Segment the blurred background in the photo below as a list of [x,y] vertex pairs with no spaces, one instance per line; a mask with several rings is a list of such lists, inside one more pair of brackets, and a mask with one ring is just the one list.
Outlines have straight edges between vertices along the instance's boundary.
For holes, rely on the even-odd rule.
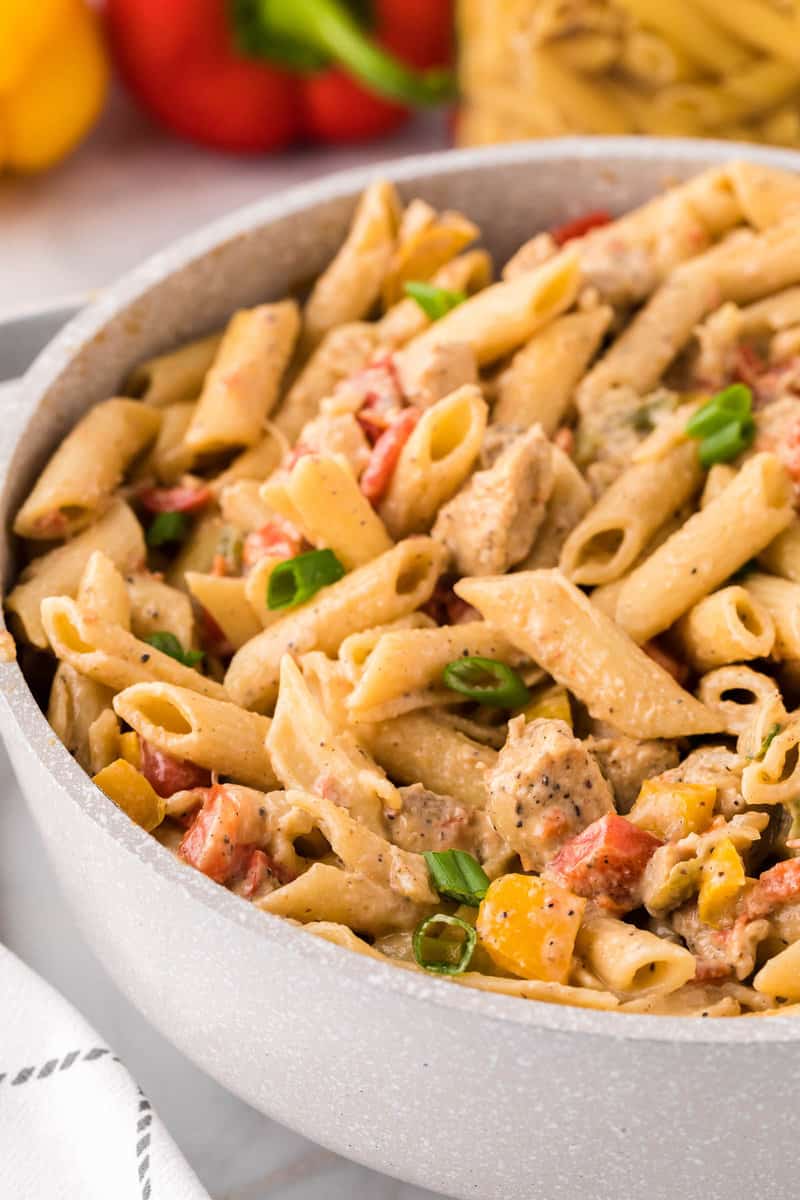
[[566,134],[648,134],[725,137],[800,146],[800,12],[795,0],[435,0],[9,0],[0,0],[0,218],[5,234],[0,316],[50,302],[61,295],[98,287],[177,235],[270,190],[345,166],[441,147]]

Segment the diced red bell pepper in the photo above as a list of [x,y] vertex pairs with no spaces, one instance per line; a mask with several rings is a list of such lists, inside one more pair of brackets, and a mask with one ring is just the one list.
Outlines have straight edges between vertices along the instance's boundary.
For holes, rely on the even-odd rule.
[[287,559],[295,557],[300,553],[304,543],[302,535],[287,521],[274,519],[259,529],[251,532],[244,538],[242,561],[245,569],[250,569],[266,556]]
[[742,342],[735,351],[734,378],[744,383],[757,393],[760,380],[768,370],[768,366],[754,347]]
[[637,888],[643,872],[653,853],[662,844],[659,839],[615,813],[610,813],[597,820],[564,844],[546,868],[544,874],[561,884],[577,895],[591,899],[612,913],[623,914],[638,905]]
[[209,788],[206,800],[180,844],[177,854],[189,864],[216,882],[224,884],[242,874],[250,860],[254,846],[239,844],[240,819],[238,806],[222,785]]
[[363,394],[364,400],[356,415],[358,422],[373,445],[405,408],[405,400],[394,358],[390,353],[373,361],[340,386],[359,391]]
[[388,489],[402,450],[408,441],[421,416],[420,410],[414,407],[409,407],[402,412],[378,439],[374,446],[368,463],[360,479],[361,491],[374,506],[383,498]]
[[613,219],[610,213],[605,210],[594,210],[550,229],[550,235],[558,246],[562,246],[568,242],[583,236],[592,230],[609,224]]
[[800,859],[796,858],[780,862],[762,874],[744,901],[742,916],[747,922],[767,916],[776,909],[789,902],[800,900]]
[[209,771],[188,761],[178,759],[159,749],[140,736],[141,766],[142,773],[160,797],[167,798],[180,791],[206,787],[211,784],[211,776]]
[[170,488],[149,487],[141,489],[137,494],[138,501],[146,510],[152,513],[177,512],[184,513],[194,513],[205,507],[213,498],[212,490],[206,484],[196,486],[177,486]]
[[266,854],[261,849],[254,849],[245,868],[245,874],[240,893],[244,899],[250,899],[261,886],[265,880],[270,870],[269,860]]

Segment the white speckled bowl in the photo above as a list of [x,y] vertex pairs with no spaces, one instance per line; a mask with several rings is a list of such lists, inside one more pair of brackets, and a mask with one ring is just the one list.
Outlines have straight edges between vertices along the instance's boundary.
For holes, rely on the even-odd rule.
[[[387,1173],[454,1196],[498,1200],[673,1200],[750,1200],[763,1194],[784,1200],[795,1195],[798,1165],[797,1081],[800,1076],[800,1021],[788,1018],[699,1021],[596,1013],[483,994],[372,963],[260,912],[184,866],[128,821],[90,782],[52,733],[15,663],[0,665],[0,721],[14,766],[67,896],[91,944],[119,985],[158,1029],[218,1080],[261,1111],[340,1153]],[[87,406],[108,396],[137,360],[217,325],[236,306],[282,295],[290,284],[318,272],[340,241],[355,199],[375,170],[341,175],[252,206],[181,242],[130,274],[65,329],[31,368],[0,452],[4,530],[52,448]],[[436,205],[461,208],[482,225],[488,244],[502,259],[533,231],[595,207],[627,210],[666,184],[735,155],[798,169],[798,156],[716,143],[597,139],[558,141],[412,159],[384,167],[408,198],[419,194]],[[0,562],[4,584],[13,576],[13,548],[6,536]]]

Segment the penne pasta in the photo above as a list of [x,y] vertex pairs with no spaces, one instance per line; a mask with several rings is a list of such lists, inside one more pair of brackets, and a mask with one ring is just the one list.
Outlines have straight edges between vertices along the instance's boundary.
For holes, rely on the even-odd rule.
[[150,682],[131,685],[114,697],[114,711],[148,744],[175,758],[187,761],[229,777],[236,782],[263,790],[278,786],[266,744],[270,729],[270,719],[240,709],[237,705],[174,684]]
[[724,724],[724,732],[738,737],[752,724],[758,711],[766,705],[780,701],[780,692],[774,679],[743,664],[720,667],[702,676],[697,689],[698,699],[711,711],[718,715]]
[[64,440],[50,460],[14,522],[14,531],[18,536],[39,539],[65,538],[85,528],[111,505],[114,491],[133,460],[156,436],[161,420],[159,413],[137,401],[114,398],[94,407]]
[[226,676],[226,687],[234,701],[245,707],[263,710],[274,704],[278,691],[280,661],[285,652],[303,653],[316,648],[333,655],[347,635],[398,618],[417,609],[429,599],[443,564],[442,550],[429,538],[410,538],[326,588],[315,598],[277,621],[246,644],[233,658]]
[[217,699],[227,699],[225,690],[217,683],[145,642],[140,641],[119,626],[113,625],[81,611],[75,601],[65,597],[53,597],[42,601],[42,619],[49,642],[56,657],[97,682],[118,691],[139,682],[169,682]]
[[186,401],[194,401],[201,391],[204,379],[216,356],[222,339],[222,333],[216,333],[191,342],[176,349],[149,359],[138,365],[127,378],[124,389],[125,393],[155,407],[164,407]]
[[643,642],[662,631],[773,540],[792,521],[792,505],[787,476],[779,461],[772,454],[762,453],[748,460],[734,480],[712,503],[692,517],[627,577],[619,593],[616,609],[616,621],[636,642]]
[[603,985],[622,995],[631,996],[649,993],[668,994],[676,991],[694,977],[696,968],[695,957],[688,950],[640,929],[609,917],[598,916],[587,919],[579,931],[575,949],[589,969]]
[[456,586],[457,593],[480,611],[485,620],[502,627],[508,638],[586,705],[590,715],[635,738],[675,737],[720,731],[721,722],[693,698],[661,667],[633,643],[620,628],[557,571],[535,571],[504,577],[461,580]]
[[291,300],[237,312],[227,327],[213,364],[208,372],[194,413],[185,436],[185,445],[196,456],[220,452],[232,448],[253,447],[262,439],[266,420],[277,402],[280,383],[292,353],[299,330],[299,316],[296,304]]
[[674,633],[684,658],[699,673],[721,666],[769,656],[775,642],[776,628],[767,606],[759,602],[748,590],[740,586],[729,586],[707,596],[686,613],[675,626]]

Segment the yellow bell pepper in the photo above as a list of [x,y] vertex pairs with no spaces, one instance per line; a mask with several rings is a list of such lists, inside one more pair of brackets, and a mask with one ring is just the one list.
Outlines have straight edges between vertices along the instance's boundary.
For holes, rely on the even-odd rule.
[[562,720],[572,728],[573,721],[569,695],[566,689],[559,685],[549,685],[537,690],[531,700],[522,711],[526,723],[540,718],[557,719]]
[[139,771],[141,768],[141,755],[140,744],[138,736],[135,732],[126,732],[119,735],[119,747],[120,757],[128,762]]
[[163,798],[157,794],[147,779],[129,762],[123,758],[119,758],[110,764],[93,777],[93,782],[140,827],[149,832],[156,828],[165,818],[166,807]]
[[746,883],[746,877],[743,861],[730,838],[723,838],[716,846],[702,866],[702,881],[698,898],[698,914],[701,921],[713,928],[719,928],[733,913],[734,906]]
[[563,888],[537,877],[518,874],[501,876],[491,884],[480,906],[476,926],[480,942],[495,963],[504,970],[523,978],[566,983],[571,965],[574,944],[587,901]]
[[662,781],[656,780],[645,780],[631,811],[626,815],[629,821],[665,841],[669,841],[684,837],[691,833],[700,833],[708,827],[712,819],[716,798],[716,787],[708,785]]
[[0,168],[22,172],[42,170],[69,154],[93,124],[103,105],[109,77],[108,61],[97,17],[82,0],[0,0]]

